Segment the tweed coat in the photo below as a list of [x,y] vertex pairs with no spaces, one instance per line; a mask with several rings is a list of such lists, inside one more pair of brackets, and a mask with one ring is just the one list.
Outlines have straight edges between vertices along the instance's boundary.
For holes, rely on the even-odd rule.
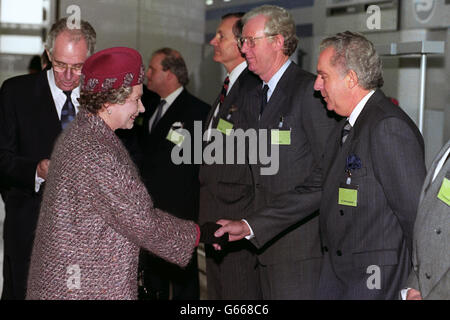
[[193,222],[183,221],[155,208],[127,152],[115,134],[100,117],[82,110],[73,122],[58,139],[53,153],[35,238],[28,280],[27,299],[137,299],[137,271],[139,247],[143,247],[170,262],[183,266],[187,265],[196,244],[197,228]]

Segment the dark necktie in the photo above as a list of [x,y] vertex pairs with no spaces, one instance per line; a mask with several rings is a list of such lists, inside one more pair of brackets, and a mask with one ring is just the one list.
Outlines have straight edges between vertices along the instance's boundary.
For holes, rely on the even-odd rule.
[[71,92],[73,91],[63,91],[67,98],[65,103],[63,106],[61,113],[61,126],[63,130],[67,127],[70,122],[74,119],[76,115],[75,108],[72,102],[71,97]]
[[341,144],[342,146],[345,142],[349,133],[352,128],[352,127],[348,120],[347,120],[342,130],[341,135]]
[[260,115],[262,115],[265,108],[267,104],[267,95],[269,88],[267,84],[265,84],[262,90],[262,98],[260,110]]
[[227,76],[224,81],[221,92],[219,96],[219,103],[217,108],[219,109],[216,113],[215,111],[213,117],[212,122],[212,126],[213,128],[217,126],[219,114],[220,114],[220,109],[222,105],[227,94],[228,89],[230,80],[229,81],[229,77]]
[[[229,81],[229,77],[227,76],[224,81],[220,96],[219,101],[220,101],[220,105],[222,105],[227,94],[228,89],[230,80]],[[220,106],[219,107],[220,109]]]
[[155,119],[154,120],[151,129],[152,132],[156,126],[158,122],[161,118],[162,113],[162,109],[166,102],[163,98],[158,105],[157,107]]

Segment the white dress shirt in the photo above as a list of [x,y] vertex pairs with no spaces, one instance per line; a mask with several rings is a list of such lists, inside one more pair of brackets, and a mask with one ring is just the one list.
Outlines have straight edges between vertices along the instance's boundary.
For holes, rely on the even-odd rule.
[[[62,109],[67,99],[67,97],[61,89],[57,87],[54,76],[53,69],[49,69],[47,73],[48,82],[54,103],[59,119],[61,120]],[[71,91],[71,97],[72,103],[75,108],[75,112],[78,113],[79,104],[78,99],[80,96],[80,89],[81,88],[77,87]],[[35,192],[39,192],[40,186],[45,180],[37,175],[37,171],[36,169],[35,180]]]

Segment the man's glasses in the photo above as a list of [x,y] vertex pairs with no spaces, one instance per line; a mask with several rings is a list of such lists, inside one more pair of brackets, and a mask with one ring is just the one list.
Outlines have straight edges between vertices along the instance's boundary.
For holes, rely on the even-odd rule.
[[264,36],[256,37],[240,37],[237,41],[237,42],[239,49],[243,49],[242,48],[246,42],[249,48],[254,48],[256,44],[255,41],[260,39],[267,38],[271,38],[277,35],[268,35],[270,36],[265,35]]
[[52,63],[53,69],[57,72],[64,72],[69,68],[71,71],[72,72],[77,75],[81,75],[82,71],[83,64],[71,65],[64,63],[56,61],[53,59],[52,58]]

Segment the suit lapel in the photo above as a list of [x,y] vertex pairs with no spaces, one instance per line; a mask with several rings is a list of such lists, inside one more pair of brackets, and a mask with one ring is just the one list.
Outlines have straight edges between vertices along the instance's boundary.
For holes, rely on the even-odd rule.
[[[285,88],[289,87],[290,80],[292,72],[294,71],[295,65],[292,61],[291,63],[282,76],[278,82],[276,87],[269,100],[261,117],[261,122],[264,126],[269,121],[280,115],[277,115],[285,104],[285,100],[287,99],[287,95],[285,91]],[[260,104],[262,100],[262,90],[260,90],[259,98]]]
[[47,76],[47,72],[41,72],[39,80],[37,81],[33,96],[35,97],[31,103],[34,106],[31,111],[33,119],[40,129],[40,132],[47,132],[49,135],[56,136],[61,132],[61,125],[53,98],[48,82]]
[[[434,160],[428,171],[428,173],[425,179],[423,188],[422,189],[420,200],[422,200],[432,183],[432,181],[431,181],[433,177],[438,164],[450,146],[450,139],[445,146],[441,149],[439,153]],[[450,170],[450,160],[447,160],[443,167],[442,168],[440,173],[441,173],[446,170],[444,169]],[[437,176],[436,179],[438,178]]]
[[168,132],[174,122],[179,118],[179,114],[183,112],[183,105],[180,101],[185,101],[186,89],[185,88],[170,106],[166,112],[158,122],[153,130],[150,135],[158,137],[167,135]]

